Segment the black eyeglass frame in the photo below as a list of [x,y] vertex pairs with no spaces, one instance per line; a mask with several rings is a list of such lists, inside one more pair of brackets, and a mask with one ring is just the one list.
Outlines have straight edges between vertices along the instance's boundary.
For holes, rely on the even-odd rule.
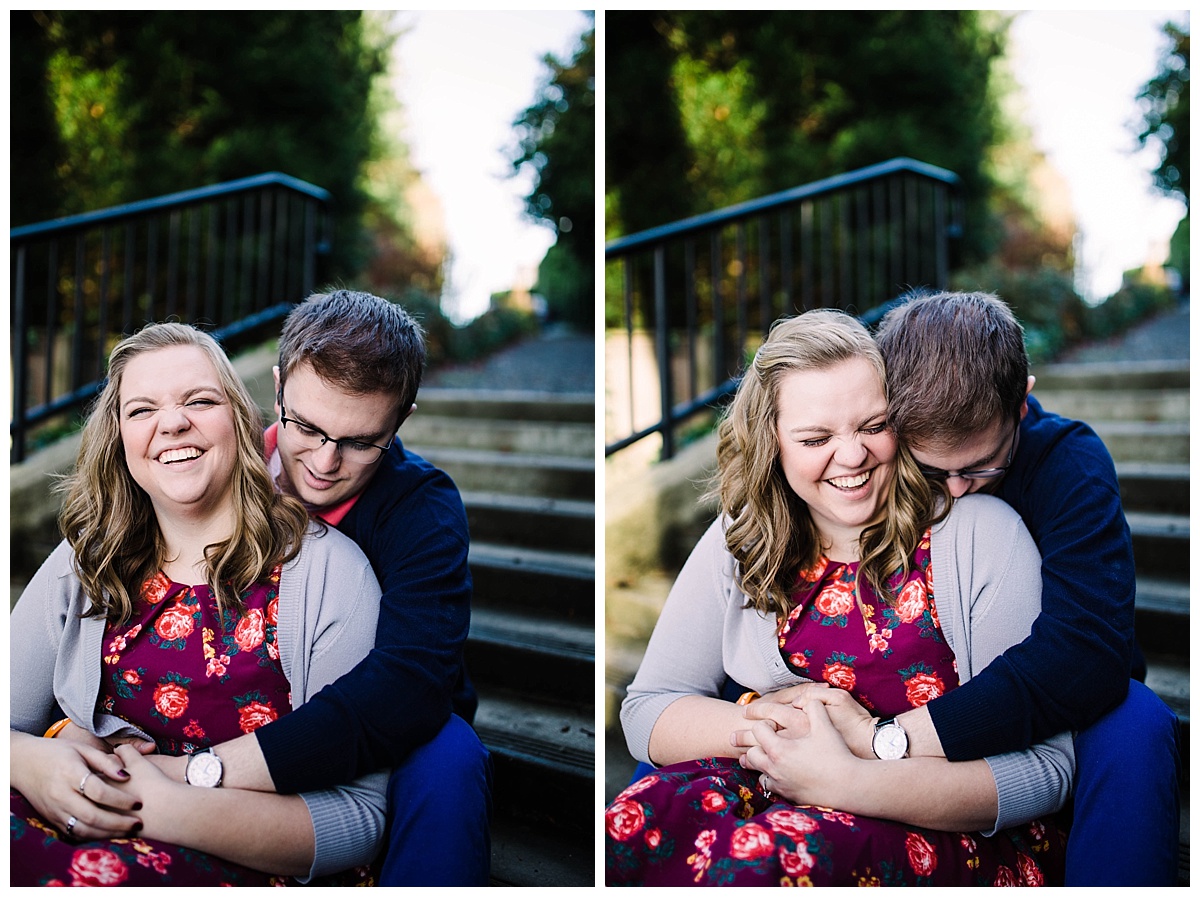
[[1018,419],[1015,424],[1012,439],[1006,461],[1003,466],[990,468],[982,468],[974,470],[948,471],[927,468],[919,465],[921,473],[928,479],[935,481],[944,481],[954,477],[970,480],[983,480],[996,478],[1004,474],[1011,467],[1019,432],[1020,420]]
[[[311,450],[315,451],[328,443],[333,443],[338,452],[340,457],[368,466],[379,462],[390,448],[391,439],[388,446],[382,446],[345,437],[338,439],[329,436],[319,428],[300,420],[286,416],[286,409],[281,391],[279,396],[280,408],[280,425],[286,427],[289,422],[294,424],[302,430],[311,431],[320,438],[319,444]],[[370,447],[378,451],[378,455],[370,461],[355,461],[354,454],[344,452],[343,448],[347,445]]]

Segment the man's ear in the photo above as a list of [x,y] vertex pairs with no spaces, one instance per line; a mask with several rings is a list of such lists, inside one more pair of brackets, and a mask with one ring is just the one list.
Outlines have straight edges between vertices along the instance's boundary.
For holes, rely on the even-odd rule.
[[417,404],[413,403],[405,414],[401,417],[399,422],[398,427],[404,423],[417,409]]
[[1035,385],[1036,377],[1032,375],[1029,375],[1027,381],[1027,386],[1025,398],[1022,403],[1019,414],[1019,419],[1023,420],[1028,411],[1028,404],[1027,400]]
[[274,406],[276,417],[281,416],[281,405],[280,401],[281,395],[280,372],[278,365],[274,365],[272,369],[274,385],[274,395],[275,397]]

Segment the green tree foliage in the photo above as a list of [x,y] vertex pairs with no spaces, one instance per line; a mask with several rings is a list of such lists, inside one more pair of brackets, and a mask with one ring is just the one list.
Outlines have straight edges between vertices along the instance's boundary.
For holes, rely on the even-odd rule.
[[1007,19],[977,11],[821,11],[611,12],[606,15],[606,147],[608,156],[609,236],[628,233],[900,156],[911,156],[956,172],[963,179],[969,252],[981,257],[998,234],[988,223],[989,149],[1005,135],[991,70],[1006,48]]
[[[47,192],[44,208],[30,201],[21,206],[21,215],[36,220],[277,170],[324,187],[335,196],[335,255],[330,275],[347,277],[361,266],[369,249],[360,226],[368,201],[362,172],[379,147],[371,96],[374,80],[386,70],[389,39],[370,30],[360,11],[264,11],[242,12],[166,11],[81,11],[13,13],[13,34],[34,32],[45,48],[42,57],[14,67],[13,96],[25,91],[50,97],[56,135],[48,134],[44,120],[37,125],[46,139],[25,145],[13,141],[11,170],[45,178],[48,168],[59,189]],[[62,142],[63,153],[40,158],[38,149],[55,136]]]
[[1190,185],[1190,34],[1187,28],[1168,22],[1162,29],[1170,44],[1160,58],[1157,75],[1146,84],[1138,98],[1143,121],[1138,138],[1143,146],[1152,141],[1161,145],[1162,159],[1154,173],[1156,185],[1163,191],[1188,201]]
[[535,103],[525,110],[514,123],[518,143],[513,153],[513,170],[532,167],[536,183],[526,199],[526,214],[551,226],[558,237],[540,268],[538,289],[546,296],[551,315],[589,329],[594,319],[595,173],[595,30],[591,28],[582,37],[571,61],[563,62],[548,54],[543,60],[549,72]]

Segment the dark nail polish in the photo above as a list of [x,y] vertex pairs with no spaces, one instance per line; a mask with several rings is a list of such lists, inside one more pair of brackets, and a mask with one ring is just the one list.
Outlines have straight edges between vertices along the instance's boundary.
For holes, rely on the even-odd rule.
[[142,822],[136,822],[131,828],[131,832],[138,832],[142,830],[143,826]]
[[130,774],[124,769],[120,769],[117,773],[118,777],[125,779],[130,777]]
[[143,808],[143,804],[140,802],[136,802],[132,808],[135,811],[139,811]]

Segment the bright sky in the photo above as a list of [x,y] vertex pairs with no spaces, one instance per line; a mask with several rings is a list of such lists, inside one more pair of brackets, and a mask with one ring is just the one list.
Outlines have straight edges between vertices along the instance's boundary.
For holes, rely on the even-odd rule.
[[1155,75],[1161,47],[1165,45],[1160,26],[1168,20],[1189,23],[1189,13],[1185,11],[1103,12],[1027,11],[1019,14],[1010,33],[1015,75],[1028,92],[1028,124],[1032,127],[1035,142],[1069,184],[1075,216],[1083,238],[1077,287],[1095,302],[1117,291],[1124,270],[1140,266],[1152,255],[1162,262],[1166,250],[1159,251],[1185,213],[1184,205],[1154,190],[1151,173],[1159,159],[1153,150],[1139,151],[1130,123],[1138,120],[1135,98],[1143,85]]
[[406,123],[403,136],[410,148],[415,165],[441,203],[452,258],[443,309],[458,321],[468,319],[486,311],[490,295],[521,283],[530,287],[538,264],[554,239],[552,230],[525,217],[523,199],[533,185],[529,176],[508,177],[511,167],[505,149],[514,143],[512,123],[534,100],[547,71],[541,60],[548,53],[569,61],[581,35],[590,27],[590,19],[580,11],[456,12],[398,12],[395,22],[409,30],[397,40],[397,85]]

